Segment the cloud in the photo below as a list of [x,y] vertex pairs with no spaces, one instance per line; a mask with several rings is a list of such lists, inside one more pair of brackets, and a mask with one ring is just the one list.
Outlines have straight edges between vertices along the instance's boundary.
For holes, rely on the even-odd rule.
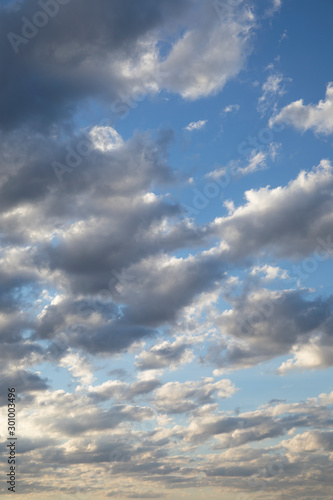
[[284,375],[291,370],[321,369],[322,370],[327,368],[333,365],[333,344],[329,333],[325,333],[318,331],[318,334],[310,338],[308,342],[304,343],[299,343],[294,346],[292,350],[293,358],[282,363],[279,369],[280,374]]
[[59,365],[60,366],[68,369],[71,374],[75,377],[80,379],[81,384],[86,385],[91,384],[93,380],[92,370],[89,363],[85,357],[81,356],[77,353],[74,353],[71,349],[66,355],[61,358]]
[[276,266],[273,266],[266,264],[262,266],[255,266],[252,270],[250,274],[254,276],[257,275],[263,275],[263,280],[268,281],[274,280],[278,278],[281,279],[288,279],[289,277],[288,273],[287,271]]
[[281,446],[285,447],[289,452],[294,454],[298,454],[306,452],[313,452],[317,453],[321,450],[329,451],[333,451],[333,431],[326,432],[318,431],[307,431],[302,434],[297,435],[291,439],[287,440],[281,442]]
[[240,108],[240,105],[236,104],[232,104],[234,105],[229,105],[224,108],[224,113],[227,114],[229,113],[238,112]]
[[99,386],[89,386],[88,397],[92,398],[95,402],[106,401],[112,398],[121,401],[131,401],[138,397],[147,395],[156,389],[161,386],[161,382],[155,378],[150,378],[152,379],[143,380],[130,384],[116,380],[110,380],[105,382]]
[[264,17],[266,16],[268,17],[273,16],[276,12],[280,10],[282,6],[282,0],[271,0],[271,4],[267,9],[264,15]]
[[174,368],[193,360],[193,354],[191,350],[191,342],[182,339],[178,339],[173,342],[166,340],[163,342],[155,345],[147,351],[143,351],[138,355],[136,357],[136,365],[139,370],[157,370],[163,368]]
[[204,128],[207,122],[207,120],[200,120],[196,122],[192,122],[187,126],[185,128],[186,130],[191,131],[196,130],[200,130]]
[[269,76],[262,86],[263,93],[258,102],[258,110],[263,117],[272,107],[275,111],[277,98],[283,96],[286,92],[285,83],[292,81],[290,78],[285,78],[281,73],[276,73]]
[[248,154],[244,160],[232,160],[227,167],[222,167],[206,174],[205,177],[209,179],[213,179],[217,180],[223,177],[231,175],[236,178],[240,176],[248,175],[267,168],[267,164],[268,160],[275,161],[280,145],[274,142],[269,145],[260,149],[253,148],[250,154]]
[[267,168],[267,160],[270,159],[274,161],[277,155],[278,145],[274,143],[268,146],[267,151],[257,151],[256,149],[251,153],[248,164],[244,166],[240,166],[238,170],[236,171],[238,175],[247,175]]
[[317,105],[313,104],[305,105],[302,99],[291,103],[285,107],[275,116],[270,119],[270,126],[272,126],[276,123],[290,125],[303,132],[308,130],[312,130],[319,134],[330,135],[333,131],[333,83],[328,83],[326,91],[326,100],[320,100]]
[[168,414],[173,413],[173,414],[189,412],[204,405],[211,404],[215,400],[214,395],[220,399],[231,397],[237,390],[230,380],[226,379],[215,382],[213,378],[207,378],[197,382],[187,382],[183,383],[177,382],[170,382],[157,389],[154,402],[158,410]]
[[[323,159],[320,164],[309,172],[301,171],[295,180],[290,181],[286,187],[252,189],[245,192],[246,203],[238,207],[229,216],[215,219],[212,228],[222,239],[229,249],[226,253],[233,261],[251,255],[269,253],[278,257],[299,258],[306,257],[321,249],[318,241],[325,241],[330,238],[331,230],[331,214],[333,210],[333,203],[330,186],[333,186],[333,170],[329,161]],[[322,252],[318,256],[318,260],[322,259]],[[331,252],[326,253],[328,259]]]
[[[244,6],[240,2],[240,8],[233,9],[233,15],[222,20],[218,18],[211,5],[200,5],[196,14],[196,25],[195,29],[188,30],[173,46],[167,58],[160,66],[162,71],[165,75],[164,84],[167,89],[181,94],[183,98],[192,100],[219,92],[230,78],[234,77],[241,69],[250,50],[251,31],[255,21],[253,13]],[[186,66],[186,73],[182,70]]]
[[294,352],[297,360],[284,362],[279,370],[281,374],[294,367],[311,368],[319,368],[324,360],[322,367],[332,366],[332,352],[333,340],[331,332],[331,327],[333,319],[332,302],[332,297],[325,299],[317,298],[307,301],[306,290],[290,290],[274,291],[256,287],[251,290],[245,289],[243,293],[231,299],[232,303],[232,308],[223,312],[216,321],[223,335],[221,342],[215,341],[208,351],[208,360],[225,369],[249,367],[269,359]]
[[113,150],[123,146],[124,142],[122,138],[114,128],[110,127],[95,126],[91,129],[90,134],[92,141],[93,147],[104,152]]
[[8,388],[14,387],[20,397],[24,398],[24,401],[33,401],[37,393],[44,391],[49,388],[49,381],[39,373],[34,372],[22,369],[12,370],[5,372],[2,371],[1,376],[2,384],[2,388],[0,396],[0,406],[5,406],[8,408]]
[[221,412],[213,414],[209,411],[199,413],[194,415],[184,433],[183,440],[202,444],[213,438],[215,442],[214,449],[229,449],[260,441],[285,435],[290,431],[298,427],[314,428],[324,430],[328,427],[332,413],[331,406],[325,406],[324,399],[328,395],[324,395],[317,398],[310,398],[303,402],[291,404],[287,403],[268,404],[254,411],[240,413],[236,416]]
[[[157,4],[149,0],[143,0],[139,6],[129,0],[99,0],[98,5],[85,0],[73,0],[65,5],[59,5],[56,15],[48,16],[31,0],[23,0],[13,10],[3,6],[0,11],[0,27],[7,37],[0,53],[1,64],[4,69],[4,90],[0,103],[1,125],[3,129],[12,129],[24,123],[31,123],[41,131],[50,131],[56,122],[60,124],[70,120],[84,100],[90,99],[103,104],[108,103],[115,116],[123,117],[146,95],[154,94],[164,89],[181,94],[184,98],[195,99],[220,91],[228,80],[236,75],[242,68],[250,50],[249,33],[254,24],[254,19],[245,8],[234,9],[234,16],[224,21],[222,26],[211,5],[204,5],[188,0],[163,0]],[[164,39],[165,32],[169,38],[169,48],[166,55],[160,53],[159,42]],[[36,27],[38,12],[47,19],[47,25],[41,29]],[[80,28],[88,23],[92,26],[89,32]]]
[[[2,31],[9,34],[9,38],[3,46],[0,56],[4,67],[8,68],[4,84],[7,89],[7,99],[0,102],[3,127],[11,127],[31,119],[41,127],[58,120],[68,119],[75,110],[78,103],[87,98],[113,102],[115,111],[125,105],[119,98],[122,92],[135,99],[138,93],[156,91],[156,79],[151,77],[156,61],[156,40],[153,34],[158,29],[168,29],[176,21],[176,17],[187,12],[190,3],[185,0],[180,2],[171,1],[155,4],[148,0],[144,0],[139,6],[127,0],[99,1],[98,5],[90,2],[73,0],[64,6],[59,6],[58,13],[49,20],[45,29],[37,29],[31,23],[33,34],[27,39],[24,35],[29,31],[21,17],[27,18],[26,24],[33,21],[36,11],[36,3],[31,0],[26,0],[18,4],[18,9],[9,11],[3,8],[0,12],[0,24]],[[89,32],[80,28],[87,23],[92,24]],[[23,37],[25,43],[15,41],[15,35]],[[14,80],[18,83],[15,88],[12,84]]]

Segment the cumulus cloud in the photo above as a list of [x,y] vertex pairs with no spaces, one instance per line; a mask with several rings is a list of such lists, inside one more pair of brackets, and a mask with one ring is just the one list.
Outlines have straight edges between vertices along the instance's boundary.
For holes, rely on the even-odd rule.
[[326,91],[326,96],[325,100],[320,100],[318,104],[304,104],[303,99],[293,102],[285,107],[275,116],[270,119],[270,126],[272,126],[276,123],[290,125],[301,131],[313,130],[317,133],[328,135],[333,132],[333,83],[328,83]]
[[307,301],[306,290],[293,290],[273,291],[262,288],[255,288],[251,290],[246,290],[232,299],[232,309],[224,311],[216,321],[219,326],[223,335],[221,342],[214,342],[208,353],[208,359],[220,367],[225,369],[232,368],[248,367],[269,359],[294,352],[296,360],[284,362],[280,369],[280,373],[284,373],[292,367],[319,368],[325,358],[324,368],[332,365],[331,353],[333,342],[331,332],[331,327],[333,319],[332,310],[332,298],[324,299],[318,298]]
[[333,365],[333,343],[330,335],[319,330],[317,334],[313,335],[307,343],[297,343],[292,350],[293,358],[282,363],[279,369],[279,373],[283,375],[291,370],[320,369],[325,369]]
[[333,172],[332,166],[328,160],[322,160],[320,164],[309,172],[301,171],[297,178],[284,187],[252,189],[245,192],[246,203],[238,207],[228,217],[216,218],[212,227],[229,247],[229,254],[232,259],[242,258],[246,255],[269,252],[279,257],[303,257],[313,254],[318,248],[318,242],[330,238],[331,231],[333,204],[332,200]]

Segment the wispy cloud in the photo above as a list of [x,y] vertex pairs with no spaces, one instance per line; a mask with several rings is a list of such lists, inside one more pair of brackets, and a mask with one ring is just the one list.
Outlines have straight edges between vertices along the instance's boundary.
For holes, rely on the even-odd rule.
[[207,120],[198,120],[200,121],[192,122],[184,128],[186,129],[184,130],[193,131],[199,130],[203,129],[206,126],[207,122]]

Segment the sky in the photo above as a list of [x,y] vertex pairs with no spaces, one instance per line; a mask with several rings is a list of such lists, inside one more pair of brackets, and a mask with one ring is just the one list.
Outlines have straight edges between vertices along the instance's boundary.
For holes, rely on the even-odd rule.
[[81,500],[133,499],[252,500],[328,500],[332,498],[333,422],[333,289],[332,280],[333,234],[333,147],[332,0],[9,0],[0,2],[1,62],[0,127],[0,378],[1,496],[11,498],[7,483],[7,389],[15,387],[17,451],[16,492],[20,499]]

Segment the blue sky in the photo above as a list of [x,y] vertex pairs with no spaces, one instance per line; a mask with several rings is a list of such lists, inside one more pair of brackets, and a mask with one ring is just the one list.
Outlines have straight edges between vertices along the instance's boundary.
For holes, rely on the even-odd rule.
[[[1,422],[6,422],[7,386],[17,389],[19,463],[17,489],[22,499],[193,498],[242,500],[267,499],[329,499],[333,453],[332,413],[333,321],[332,257],[333,253],[333,80],[331,63],[333,3],[292,0],[145,0],[0,1],[0,23],[3,40],[0,57],[4,69],[0,105],[1,168],[0,173],[0,312],[2,377]],[[4,450],[7,437],[5,423],[0,430]],[[6,499],[10,493],[4,480],[0,492]]]

